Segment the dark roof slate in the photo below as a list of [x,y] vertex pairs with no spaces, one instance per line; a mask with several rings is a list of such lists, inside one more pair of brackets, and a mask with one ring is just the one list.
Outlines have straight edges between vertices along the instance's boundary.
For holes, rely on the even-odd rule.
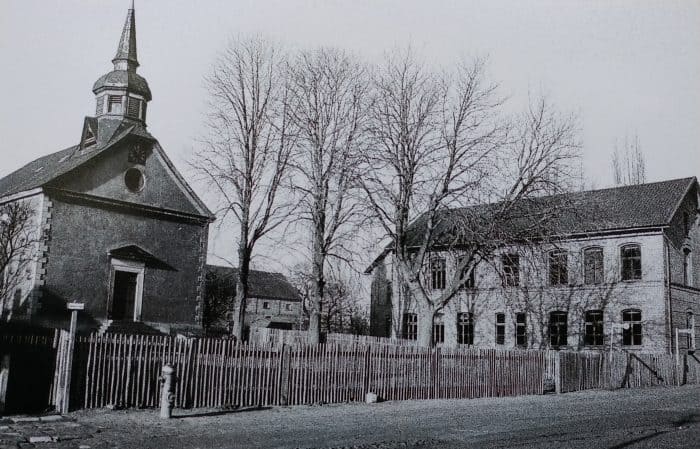
[[[299,293],[283,274],[279,273],[254,270],[250,270],[249,275],[249,296],[252,297],[266,299],[275,299],[291,301],[301,301]],[[230,267],[207,265],[206,267],[207,277],[218,277],[230,283],[231,292],[235,291],[235,285],[238,269]]]
[[[44,186],[60,176],[80,166],[103,152],[114,144],[130,134],[153,137],[140,125],[119,120],[100,120],[99,125],[96,147],[80,151],[80,146],[76,145],[40,158],[29,163],[19,169],[0,179],[0,198]],[[91,125],[95,125],[98,121],[92,122],[91,117],[85,118]]]
[[[475,234],[489,228],[494,233],[489,236],[498,239],[503,235],[503,240],[535,238],[542,236],[561,237],[636,228],[662,227],[668,225],[676,209],[691,186],[697,183],[696,178],[692,177],[651,183],[578,192],[520,200],[506,216],[499,216],[497,211],[502,203],[485,204],[441,211],[438,216],[435,234],[438,242],[453,238],[455,232],[460,232],[464,241],[469,241],[470,227]],[[408,246],[418,246],[422,240],[422,231],[425,227],[425,219],[421,216],[411,225]],[[462,226],[455,223],[475,224]]]

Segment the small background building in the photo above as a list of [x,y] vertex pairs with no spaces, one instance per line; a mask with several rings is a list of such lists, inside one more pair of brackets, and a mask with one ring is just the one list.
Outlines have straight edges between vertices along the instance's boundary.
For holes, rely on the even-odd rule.
[[[246,327],[256,327],[280,329],[299,329],[302,323],[302,308],[301,298],[296,288],[280,273],[251,270],[249,274],[249,287],[245,318]],[[230,315],[236,291],[237,268],[207,265],[205,311],[205,322],[208,333],[227,332],[231,319]]]

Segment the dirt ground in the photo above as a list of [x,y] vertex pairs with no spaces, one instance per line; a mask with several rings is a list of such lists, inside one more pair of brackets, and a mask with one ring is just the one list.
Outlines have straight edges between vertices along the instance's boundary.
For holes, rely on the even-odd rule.
[[85,449],[100,448],[211,448],[355,448],[359,449],[428,448],[693,448],[700,447],[700,386],[609,391],[591,391],[568,394],[506,398],[388,402],[377,404],[349,404],[232,410],[176,410],[172,420],[159,420],[157,410],[92,410],[73,413],[61,422],[10,424],[5,430],[28,439],[29,434],[21,430],[22,426],[50,437],[65,427],[70,439],[30,444],[27,439],[4,447],[0,428],[0,447],[75,448]]

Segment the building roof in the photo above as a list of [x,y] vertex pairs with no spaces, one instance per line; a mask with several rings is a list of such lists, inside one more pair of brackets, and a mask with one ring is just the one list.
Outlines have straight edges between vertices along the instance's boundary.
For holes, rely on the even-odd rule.
[[[658,182],[570,193],[522,200],[515,205],[507,216],[496,219],[499,208],[503,203],[484,204],[441,211],[437,216],[435,234],[437,244],[455,241],[455,232],[460,232],[460,238],[464,243],[470,240],[469,232],[477,234],[488,227],[491,239],[504,241],[533,238],[542,236],[562,238],[611,232],[622,232],[634,229],[662,228],[669,225],[682,200],[691,188],[698,185],[695,176]],[[408,246],[420,246],[426,223],[425,217],[420,217],[412,223],[409,231]],[[391,250],[388,246],[366,271],[368,272]]]
[[[132,122],[117,120],[96,120],[101,128],[98,132],[97,141],[94,148],[81,151],[79,144],[40,158],[29,163],[19,169],[0,179],[0,198],[41,187],[47,184],[99,155],[130,134],[146,137],[155,140],[142,125]],[[87,118],[88,122],[93,118]]]
[[[264,299],[271,299],[291,301],[302,301],[299,293],[283,274],[274,272],[269,272],[254,270],[250,270],[249,275],[249,296]],[[207,265],[206,270],[208,279],[219,278],[230,284],[231,292],[235,291],[236,276],[238,272],[238,268],[211,265]]]

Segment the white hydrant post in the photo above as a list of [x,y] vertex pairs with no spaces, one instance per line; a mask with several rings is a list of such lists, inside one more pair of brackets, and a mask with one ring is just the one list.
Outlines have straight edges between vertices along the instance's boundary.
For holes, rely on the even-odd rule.
[[172,411],[174,404],[174,368],[169,365],[163,365],[161,379],[162,385],[160,403],[160,418],[165,419],[170,419],[172,416]]

